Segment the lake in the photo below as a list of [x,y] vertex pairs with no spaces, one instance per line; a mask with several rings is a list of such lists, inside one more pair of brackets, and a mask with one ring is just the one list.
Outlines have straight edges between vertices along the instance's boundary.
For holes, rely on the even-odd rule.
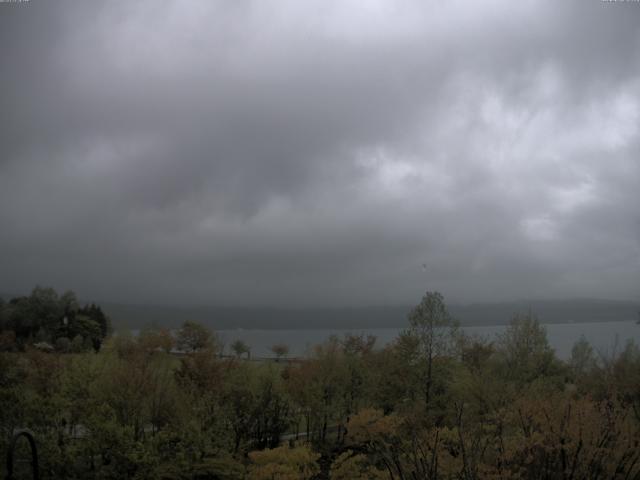
[[[402,329],[396,328],[378,328],[359,330],[323,329],[260,330],[254,329],[219,330],[218,334],[225,346],[225,353],[229,353],[229,345],[238,338],[251,346],[252,357],[273,357],[270,346],[280,343],[288,345],[290,349],[289,357],[302,357],[308,355],[314,345],[321,343],[333,335],[341,337],[346,333],[375,335],[377,339],[376,347],[381,347],[394,340]],[[606,355],[621,351],[629,340],[633,340],[640,345],[640,326],[633,321],[613,322],[567,323],[561,324],[546,324],[547,337],[559,358],[566,359],[570,357],[573,345],[583,335],[591,344],[596,352]],[[490,340],[506,330],[507,326],[465,326],[460,328],[467,334],[479,335]]]

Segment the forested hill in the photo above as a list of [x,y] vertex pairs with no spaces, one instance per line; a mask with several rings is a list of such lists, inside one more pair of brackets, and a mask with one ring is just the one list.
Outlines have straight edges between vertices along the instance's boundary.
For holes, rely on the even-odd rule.
[[[253,308],[231,307],[183,307],[132,305],[122,305],[100,302],[112,321],[114,328],[139,328],[153,324],[168,327],[178,327],[183,320],[191,320],[203,323],[214,329],[317,329],[336,328],[357,329],[405,327],[410,306],[335,308]],[[561,301],[528,301],[458,305],[449,306],[451,313],[464,325],[490,325],[507,324],[515,313],[531,311],[544,323],[594,322],[603,321],[636,321],[640,310],[640,302],[597,300],[565,300]]]

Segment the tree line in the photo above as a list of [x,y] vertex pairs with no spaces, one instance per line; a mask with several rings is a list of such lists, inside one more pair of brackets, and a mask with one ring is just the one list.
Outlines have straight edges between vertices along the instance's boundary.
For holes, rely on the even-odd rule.
[[[23,352],[0,353],[0,448],[5,449],[14,429],[30,427],[38,440],[43,478],[94,479],[465,479],[503,478],[528,479],[638,478],[640,474],[640,349],[631,342],[616,356],[598,356],[583,338],[575,344],[570,360],[560,361],[549,346],[544,328],[531,313],[516,316],[504,333],[495,340],[469,336],[459,331],[440,293],[428,292],[409,315],[407,329],[385,348],[377,348],[375,336],[355,335],[333,337],[315,347],[309,357],[299,362],[248,362],[240,347],[235,357],[222,357],[216,333],[194,322],[185,322],[178,332],[149,328],[135,335],[108,336],[101,348],[75,353],[46,352],[25,342]],[[285,356],[286,345],[276,348]]]
[[53,288],[35,287],[30,295],[11,298],[7,303],[0,297],[0,351],[24,351],[27,346],[45,350],[65,352],[73,351],[77,353],[90,350],[98,351],[111,329],[110,320],[98,305],[93,303],[81,306],[74,291],[67,291],[60,295]]

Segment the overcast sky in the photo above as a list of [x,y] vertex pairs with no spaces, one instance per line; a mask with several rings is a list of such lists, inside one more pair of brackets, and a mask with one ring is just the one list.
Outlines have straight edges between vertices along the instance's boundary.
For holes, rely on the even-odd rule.
[[451,302],[574,297],[640,299],[640,3],[596,1],[342,1],[41,1],[0,4],[0,292],[24,293],[37,284],[75,290],[81,298],[140,303],[298,306],[412,304],[427,290],[438,289]]

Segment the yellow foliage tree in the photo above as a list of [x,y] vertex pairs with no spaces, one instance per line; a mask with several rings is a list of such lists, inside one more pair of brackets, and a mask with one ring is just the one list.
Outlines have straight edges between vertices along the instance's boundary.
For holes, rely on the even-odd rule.
[[300,446],[292,448],[284,446],[278,448],[256,451],[249,453],[249,457],[252,463],[249,478],[252,480],[305,480],[310,479],[319,473],[320,469],[317,462],[321,455],[314,452],[306,446]]
[[330,475],[330,480],[382,480],[388,478],[388,474],[371,465],[369,459],[364,454],[355,454],[350,450],[347,451],[338,456],[331,466]]

